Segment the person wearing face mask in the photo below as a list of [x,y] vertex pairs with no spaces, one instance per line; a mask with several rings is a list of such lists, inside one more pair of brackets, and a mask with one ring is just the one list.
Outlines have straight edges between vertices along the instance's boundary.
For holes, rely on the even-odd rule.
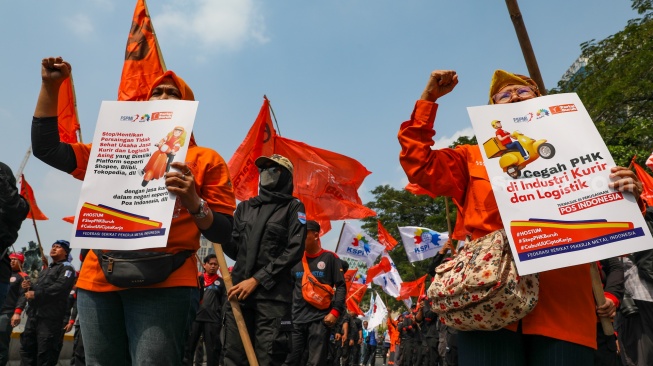
[[[282,365],[290,349],[290,334],[292,330],[291,311],[293,284],[291,272],[292,267],[300,261],[304,253],[306,233],[306,218],[304,204],[292,196],[293,188],[293,164],[285,157],[275,154],[257,158],[255,162],[260,172],[259,195],[239,203],[234,214],[234,226],[231,240],[222,244],[224,253],[236,262],[231,273],[234,285],[227,293],[229,300],[238,300],[255,350],[259,365]],[[227,304],[225,327],[224,366],[247,365],[247,358],[238,331],[231,306]]]

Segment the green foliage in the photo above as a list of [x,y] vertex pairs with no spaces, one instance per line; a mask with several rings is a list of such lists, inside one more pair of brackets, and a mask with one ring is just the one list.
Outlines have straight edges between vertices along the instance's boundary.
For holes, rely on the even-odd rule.
[[638,156],[637,162],[643,164],[653,148],[653,137],[650,133],[653,127],[653,71],[653,19],[649,19],[653,6],[653,0],[633,0],[633,8],[645,17],[631,20],[623,30],[600,41],[592,40],[581,44],[582,56],[587,58],[587,66],[570,80],[561,80],[553,93],[566,92],[576,92],[582,100],[615,160],[618,165],[627,166],[634,154]]

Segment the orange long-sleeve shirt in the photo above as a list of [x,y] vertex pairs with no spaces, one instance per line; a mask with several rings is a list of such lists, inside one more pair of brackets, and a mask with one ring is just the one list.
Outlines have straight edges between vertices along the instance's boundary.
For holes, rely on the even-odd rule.
[[[503,228],[497,205],[478,145],[462,145],[454,149],[448,148],[432,150],[435,132],[433,128],[438,104],[420,100],[416,104],[410,120],[402,123],[398,136],[401,147],[400,162],[410,182],[417,184],[437,196],[449,196],[461,206],[465,229],[476,239],[496,230]],[[596,348],[596,316],[590,276],[589,265],[579,265],[540,273],[540,283],[539,302],[533,311],[522,319],[522,333],[527,334],[536,334]],[[517,322],[506,327],[514,331],[517,329]]]

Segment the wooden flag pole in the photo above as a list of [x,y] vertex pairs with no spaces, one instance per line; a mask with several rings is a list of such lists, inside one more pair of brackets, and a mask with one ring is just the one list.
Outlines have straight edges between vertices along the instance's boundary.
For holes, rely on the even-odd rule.
[[[533,49],[530,42],[523,19],[516,0],[506,0],[506,4],[517,35],[530,76],[537,84],[540,91],[541,95],[546,95],[546,91]],[[600,306],[605,303],[605,297],[603,287],[597,265],[594,262],[590,264],[590,272],[593,292],[597,305]],[[604,334],[609,335],[614,334],[614,329],[609,318],[600,318]]]
[[32,220],[36,235],[42,262],[46,267],[47,265],[47,259],[45,256],[43,248],[41,242],[36,223],[36,221],[32,212],[31,207],[30,209],[30,213],[32,217]]
[[[258,366],[258,362],[256,356],[242,313],[238,300],[229,300],[231,306],[245,352],[250,366]],[[231,275],[229,271],[221,244],[217,243],[213,243],[213,247],[215,252],[223,279],[227,292],[231,289],[233,285]]]
[[530,77],[537,83],[541,95],[545,95],[547,94],[539,68],[522,16],[518,5],[517,0],[506,0],[506,3],[510,17],[513,23],[516,33],[527,67]]
[[[606,302],[602,281],[601,282],[599,271],[596,262],[590,263],[590,271],[593,291],[596,303],[600,306]],[[606,317],[599,317],[603,330],[604,334],[608,336],[614,335],[614,329],[612,323],[610,319]]]

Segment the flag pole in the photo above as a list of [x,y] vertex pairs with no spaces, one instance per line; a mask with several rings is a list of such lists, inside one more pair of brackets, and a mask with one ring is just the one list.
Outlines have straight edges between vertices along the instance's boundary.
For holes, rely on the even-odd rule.
[[73,98],[73,104],[75,116],[75,118],[79,126],[78,130],[77,131],[77,137],[80,143],[83,143],[81,127],[81,123],[79,123],[78,109],[77,106],[76,95],[73,77],[72,72],[71,73],[69,77],[70,77],[71,86]]
[[277,130],[277,133],[280,137],[281,135],[281,134],[277,119],[273,109],[271,103],[267,97],[268,96],[264,95],[264,99],[268,100],[268,104],[270,109],[270,111],[274,119]]
[[337,253],[338,251],[339,245],[344,231],[344,227],[346,223],[346,221],[344,221],[342,226],[338,241],[336,245],[335,251],[333,252]]
[[[533,49],[529,39],[523,19],[516,0],[506,0],[506,4],[517,35],[530,76],[537,84],[540,91],[541,95],[546,95],[546,91]],[[590,273],[592,281],[592,287],[595,299],[598,306],[603,305],[606,301],[599,272],[595,262],[590,265]],[[604,334],[609,335],[614,334],[614,329],[611,321],[607,318],[600,318]]]
[[15,175],[16,180],[20,180],[19,179],[22,175],[25,167],[30,156],[32,152],[32,149],[31,144],[28,148],[26,153],[22,161],[20,166]]
[[528,35],[527,30],[518,5],[517,0],[506,0],[506,3],[510,17],[512,21],[527,67],[530,77],[537,83],[541,95],[545,95],[547,94],[537,61]]
[[[255,353],[242,313],[238,300],[229,300],[241,339],[250,366],[259,366]],[[213,247],[215,252],[223,279],[227,292],[231,289],[233,285],[231,275],[229,271],[221,244],[217,243],[213,243]]]
[[43,248],[41,242],[35,219],[30,206],[30,215],[32,216],[32,220],[36,235],[40,253],[42,262],[47,265],[47,259],[45,256]]

